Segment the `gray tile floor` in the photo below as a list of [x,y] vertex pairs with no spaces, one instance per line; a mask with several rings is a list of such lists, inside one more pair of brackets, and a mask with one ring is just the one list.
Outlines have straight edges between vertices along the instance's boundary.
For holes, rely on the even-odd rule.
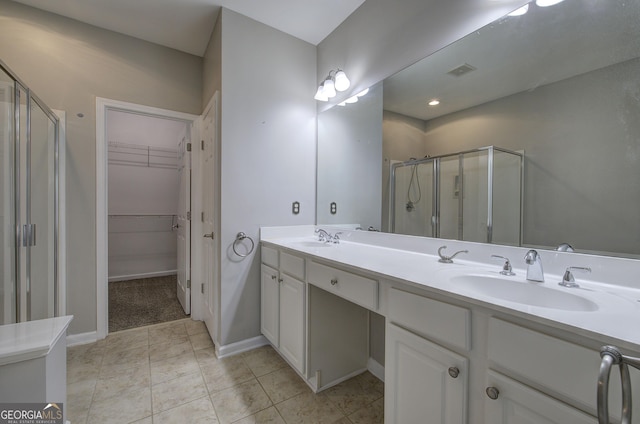
[[362,374],[316,395],[271,347],[264,347],[223,359],[216,359],[212,342],[202,322],[183,320],[110,334],[104,341],[68,348],[68,389],[67,412],[71,424],[85,424],[136,423],[140,424],[269,423],[303,424],[308,423],[370,424],[383,423],[383,383],[369,373]]

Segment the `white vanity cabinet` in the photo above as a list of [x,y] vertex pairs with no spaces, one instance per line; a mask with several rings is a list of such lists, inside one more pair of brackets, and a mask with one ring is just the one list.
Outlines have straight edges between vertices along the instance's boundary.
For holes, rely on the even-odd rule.
[[485,407],[485,423],[500,424],[540,423],[551,424],[597,424],[597,419],[542,393],[532,389],[512,379],[490,370],[488,374]]
[[305,302],[304,259],[263,245],[262,250],[261,281],[261,332],[284,357],[288,360],[290,364],[302,374],[305,372]]
[[464,357],[446,349],[423,338],[392,324],[386,326],[386,346],[387,344],[385,379],[385,423],[408,424],[421,424],[427,422],[447,424],[461,424],[466,422],[467,410],[467,390],[468,360]]
[[[601,360],[598,348],[590,348],[565,340],[562,333],[551,335],[492,316],[488,321],[487,356],[489,369],[487,373],[487,387],[493,387],[499,391],[498,398],[494,400],[486,398],[485,411],[488,422],[504,423],[519,422],[518,416],[534,417],[526,408],[534,408],[540,419],[529,418],[533,422],[556,423],[597,423],[596,391],[599,368]],[[619,373],[612,371],[610,386],[610,413],[613,419],[619,420],[621,399]],[[631,372],[632,387],[640,387],[640,373]],[[640,404],[640,394],[632,392],[634,404]],[[508,421],[493,420],[499,416]]]
[[385,424],[398,424],[425,423],[425,417],[429,417],[428,422],[447,424],[462,424],[467,422],[468,406],[468,391],[469,359],[439,344],[443,342],[462,351],[470,350],[470,310],[396,289],[389,289],[386,335],[385,402]]

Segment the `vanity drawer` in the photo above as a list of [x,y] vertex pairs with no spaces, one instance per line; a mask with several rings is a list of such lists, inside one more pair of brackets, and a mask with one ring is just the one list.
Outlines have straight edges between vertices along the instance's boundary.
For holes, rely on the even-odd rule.
[[289,254],[285,252],[280,252],[280,270],[285,273],[290,275],[300,280],[305,280],[305,263],[304,258]]
[[[492,317],[489,321],[488,352],[489,366],[527,384],[540,387],[554,396],[563,399],[592,414],[596,414],[596,388],[601,360],[599,352],[558,338]],[[615,368],[611,374],[610,389],[610,411],[613,416],[619,416],[619,408],[612,405],[620,405],[620,385],[619,374]],[[640,387],[640,374],[631,372],[632,387]],[[633,395],[634,404],[639,401],[640,396],[634,390]]]
[[320,288],[372,310],[376,310],[378,306],[378,282],[375,280],[314,262],[308,264],[307,274],[308,282]]
[[407,292],[392,288],[389,292],[388,307],[388,317],[390,321],[402,327],[436,341],[466,350],[471,350],[471,310]]
[[278,262],[278,250],[274,248],[268,246],[262,245],[261,248],[261,262],[273,268],[277,269],[279,265]]

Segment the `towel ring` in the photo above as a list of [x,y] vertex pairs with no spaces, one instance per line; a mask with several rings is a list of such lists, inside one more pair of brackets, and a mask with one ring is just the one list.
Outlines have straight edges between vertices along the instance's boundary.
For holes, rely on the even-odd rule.
[[[240,257],[245,257],[252,253],[254,249],[255,245],[255,244],[252,238],[248,236],[243,232],[239,232],[236,236],[236,238],[233,243],[232,248],[234,253]],[[251,242],[251,246],[248,252],[245,254],[238,253],[236,249],[237,244],[241,242],[246,239],[247,239]]]

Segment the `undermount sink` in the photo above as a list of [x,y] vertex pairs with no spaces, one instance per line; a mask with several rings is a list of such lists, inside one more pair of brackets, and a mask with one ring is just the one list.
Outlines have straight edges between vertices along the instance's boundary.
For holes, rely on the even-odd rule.
[[593,311],[598,310],[598,305],[590,300],[577,294],[570,293],[566,291],[549,288],[535,283],[521,282],[497,277],[481,275],[465,275],[451,278],[452,285],[479,294],[525,305],[570,311]]

